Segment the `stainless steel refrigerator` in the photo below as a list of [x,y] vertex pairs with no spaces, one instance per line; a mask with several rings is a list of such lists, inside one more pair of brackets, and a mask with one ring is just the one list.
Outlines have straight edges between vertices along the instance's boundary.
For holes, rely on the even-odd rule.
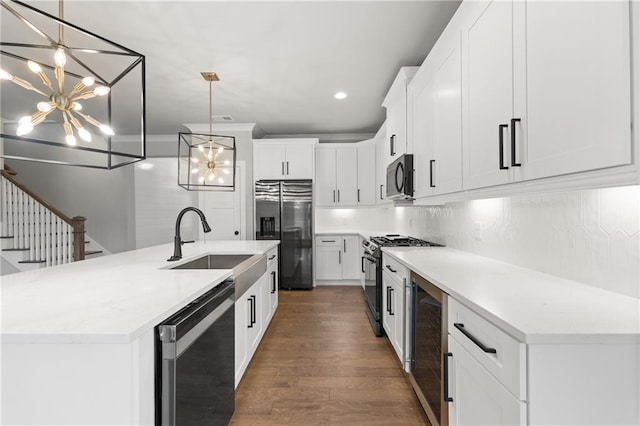
[[288,181],[257,181],[255,185],[255,194],[256,240],[280,240],[279,253],[280,266],[279,275],[279,288],[286,289],[311,289],[313,285],[312,274],[312,249],[313,227],[312,214],[313,210],[312,201],[312,180]]

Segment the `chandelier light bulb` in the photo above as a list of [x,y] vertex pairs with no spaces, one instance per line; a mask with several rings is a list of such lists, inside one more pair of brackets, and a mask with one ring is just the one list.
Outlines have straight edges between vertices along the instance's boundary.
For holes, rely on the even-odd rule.
[[191,169],[191,173],[193,174],[197,174],[198,172],[198,168],[195,168],[195,167]]
[[19,120],[19,125],[16,131],[17,136],[22,136],[27,134],[30,133],[33,129],[33,124],[30,116],[25,116]]
[[201,145],[198,146],[199,151],[204,152],[205,150],[203,146]]
[[215,176],[216,175],[210,174],[208,178],[208,179],[210,182],[214,180]]
[[84,108],[83,107],[80,103],[76,102],[73,102],[72,105],[72,109],[75,111],[80,111]]
[[87,142],[91,142],[92,138],[91,137],[90,131],[89,133],[84,127],[80,127],[78,130],[78,135],[79,133],[80,138]]
[[223,153],[224,149],[224,147],[220,147],[217,149],[217,153],[219,154]]
[[111,136],[115,135],[114,131],[108,126],[104,124],[100,124],[98,127],[102,132],[103,133],[109,136]]
[[46,102],[39,102],[37,105],[37,109],[42,112],[47,112],[51,111],[52,107],[50,103]]
[[75,146],[77,143],[75,136],[71,135],[67,135],[65,138],[65,141],[67,145],[71,146]]
[[106,86],[97,86],[93,91],[93,93],[97,96],[104,96],[110,92],[110,88]]
[[42,72],[42,69],[39,64],[33,61],[29,60],[27,63],[30,70],[34,73],[38,74]]
[[194,157],[190,160],[194,163],[196,164],[200,161],[196,158]]
[[95,78],[90,76],[82,79],[82,83],[85,87],[89,87],[93,85],[95,82]]
[[218,181],[220,184],[224,184],[224,180],[221,176],[218,180]]
[[54,60],[55,64],[59,67],[64,67],[66,63],[66,55],[64,49],[60,47],[60,48],[57,49],[55,54],[54,55]]
[[224,169],[223,172],[224,174],[229,175],[230,173],[231,172],[227,169]]
[[13,76],[9,73],[6,71],[2,69],[0,69],[0,80],[12,80],[13,78]]
[[204,183],[205,178],[202,176],[201,175],[198,179],[199,184],[200,183]]
[[230,161],[228,160],[224,160],[224,165],[230,165]]

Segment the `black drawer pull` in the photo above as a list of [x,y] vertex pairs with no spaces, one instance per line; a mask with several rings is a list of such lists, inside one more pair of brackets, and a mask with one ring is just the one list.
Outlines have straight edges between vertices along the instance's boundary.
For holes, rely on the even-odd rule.
[[482,343],[474,336],[467,331],[464,327],[464,324],[460,323],[454,323],[454,327],[460,331],[462,333],[475,344],[486,353],[497,353],[496,349],[487,347]]
[[444,372],[443,383],[444,393],[443,397],[445,402],[453,402],[453,398],[449,396],[449,388],[448,359],[454,355],[450,352],[445,352],[447,353],[443,353],[443,366]]
[[276,291],[276,272],[274,271],[271,272],[272,278],[272,287],[271,294],[274,294]]
[[253,296],[250,296],[247,300],[249,301],[250,307],[250,323],[248,326],[248,328],[253,328],[254,320],[254,309],[253,311],[254,301]]
[[275,259],[276,255],[275,254],[271,256],[267,259],[269,260],[271,260]]
[[389,297],[388,296],[389,308],[389,314],[391,315],[395,315],[393,311],[393,301],[392,296],[393,298],[393,293],[394,289],[392,288],[390,288]]
[[383,200],[383,186],[381,183],[380,188],[380,200]]
[[391,312],[390,303],[390,293],[391,287],[387,286],[386,290],[387,294],[386,306],[386,310],[389,314]]
[[515,167],[519,167],[523,164],[516,162],[516,137],[515,124],[520,122],[522,120],[518,118],[512,118],[511,121],[511,166]]
[[510,167],[504,165],[504,134],[503,130],[509,126],[506,124],[500,124],[499,127],[499,169],[502,170],[506,170]]
[[335,243],[335,240],[320,240],[324,243]]
[[392,269],[390,265],[386,265],[386,268],[390,271],[394,273],[398,272],[397,271],[397,270]]
[[363,273],[367,272],[365,270],[365,264],[364,266],[365,258],[363,255],[361,258],[361,272]]
[[433,175],[433,167],[435,163],[436,160],[430,160],[430,170],[429,174],[430,178],[430,186],[431,188],[435,188],[437,186],[432,182],[434,182]]

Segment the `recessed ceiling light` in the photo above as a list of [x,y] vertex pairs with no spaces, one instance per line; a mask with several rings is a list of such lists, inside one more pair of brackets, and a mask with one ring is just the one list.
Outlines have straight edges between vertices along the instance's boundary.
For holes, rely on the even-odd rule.
[[339,100],[347,98],[347,93],[341,91],[334,93],[334,98],[339,99]]

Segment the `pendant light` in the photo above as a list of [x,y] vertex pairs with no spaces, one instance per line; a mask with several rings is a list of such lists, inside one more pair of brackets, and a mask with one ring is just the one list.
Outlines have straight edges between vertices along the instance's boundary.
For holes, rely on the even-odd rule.
[[[142,55],[63,20],[63,0],[58,1],[58,18],[17,0],[0,0],[3,11],[2,26],[8,29],[0,47],[2,66],[0,70],[2,125],[3,158],[108,169],[115,168],[145,159],[145,59]],[[120,113],[115,109],[127,106],[127,113]]]
[[214,72],[201,72],[202,77],[209,83],[209,133],[192,133],[183,132],[179,133],[178,148],[178,185],[188,190],[203,191],[235,191],[236,152],[235,137],[218,135],[213,134],[213,116],[212,85],[214,81],[219,81],[218,75]]

